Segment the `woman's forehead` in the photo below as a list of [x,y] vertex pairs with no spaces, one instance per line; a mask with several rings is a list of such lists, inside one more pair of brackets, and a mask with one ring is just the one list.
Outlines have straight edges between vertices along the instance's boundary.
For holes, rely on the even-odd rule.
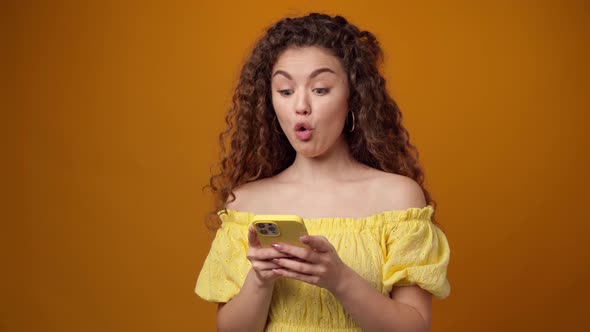
[[[313,72],[320,68],[327,68],[331,69],[332,74],[339,75],[342,71],[342,67],[338,58],[331,54],[328,50],[319,47],[311,46],[306,47],[290,48],[282,53],[278,58],[273,67],[273,77],[277,71],[281,71],[296,75],[303,75],[308,76]],[[331,71],[323,71],[327,73]]]

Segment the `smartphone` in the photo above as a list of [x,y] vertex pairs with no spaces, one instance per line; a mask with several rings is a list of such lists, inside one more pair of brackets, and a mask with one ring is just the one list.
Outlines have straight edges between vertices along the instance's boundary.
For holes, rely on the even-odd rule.
[[295,215],[255,215],[252,220],[252,224],[258,236],[258,239],[262,247],[269,247],[274,243],[285,243],[306,248],[310,248],[299,240],[300,236],[308,235],[308,233],[302,218]]

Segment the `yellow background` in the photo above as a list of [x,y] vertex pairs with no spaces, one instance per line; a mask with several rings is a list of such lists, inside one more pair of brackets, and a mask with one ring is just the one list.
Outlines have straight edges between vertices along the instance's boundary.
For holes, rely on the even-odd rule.
[[430,190],[439,204],[438,216],[451,242],[452,256],[448,275],[453,290],[448,300],[435,301],[433,331],[578,331],[590,329],[587,318],[589,269],[588,162],[589,24],[590,6],[584,1],[263,1],[245,3],[221,1],[2,1],[2,144],[5,160],[3,168],[0,331],[213,331],[216,307],[194,296],[193,287],[212,238],[203,227],[203,217],[210,208],[211,198],[201,192],[218,151],[217,135],[224,127],[223,120],[242,61],[266,26],[286,15],[302,15],[311,10],[343,15],[355,24],[376,34],[385,51],[388,88],[401,107],[413,143],[418,147]]

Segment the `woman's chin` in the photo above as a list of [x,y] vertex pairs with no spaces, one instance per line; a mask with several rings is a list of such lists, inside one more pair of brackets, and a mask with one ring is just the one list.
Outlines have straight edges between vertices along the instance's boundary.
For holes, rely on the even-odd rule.
[[323,154],[324,151],[314,146],[300,146],[296,148],[295,149],[296,153],[304,157],[308,158],[312,158],[317,157]]

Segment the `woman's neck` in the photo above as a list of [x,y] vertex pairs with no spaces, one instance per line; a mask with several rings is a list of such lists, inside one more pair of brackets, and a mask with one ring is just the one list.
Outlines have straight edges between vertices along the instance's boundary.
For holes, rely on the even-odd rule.
[[281,173],[282,181],[297,182],[303,184],[311,184],[316,185],[321,183],[330,184],[336,183],[353,179],[359,177],[359,171],[368,169],[368,167],[354,159],[350,151],[350,149],[343,135],[331,150],[327,151],[323,155],[315,157],[307,157],[299,153],[297,154],[294,163]]

